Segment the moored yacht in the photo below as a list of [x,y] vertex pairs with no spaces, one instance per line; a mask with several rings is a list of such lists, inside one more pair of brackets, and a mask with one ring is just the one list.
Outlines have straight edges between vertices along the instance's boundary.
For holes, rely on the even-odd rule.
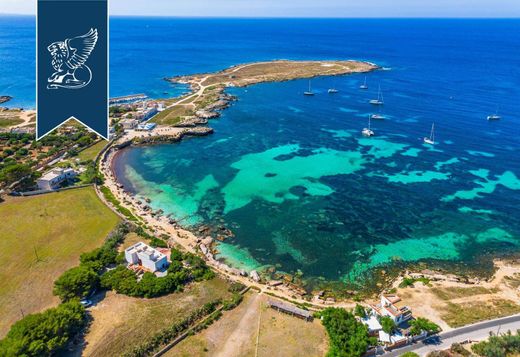
[[370,100],[369,103],[373,105],[383,105],[384,103],[383,96],[381,91],[381,87],[379,86],[378,93],[378,95],[377,99]]
[[362,89],[368,89],[367,81],[367,77],[365,75],[364,83],[362,85],[361,84],[359,88]]
[[432,123],[432,125],[431,132],[429,137],[425,137],[423,138],[423,142],[427,144],[433,145],[435,144],[434,133],[434,123]]
[[308,91],[305,91],[303,94],[306,96],[312,96],[314,95],[314,91],[313,93],[311,87],[311,82],[309,79],[309,84]]
[[362,133],[363,136],[368,137],[374,136],[375,134],[373,130],[371,130],[371,117],[369,116],[368,124],[368,128],[363,128]]

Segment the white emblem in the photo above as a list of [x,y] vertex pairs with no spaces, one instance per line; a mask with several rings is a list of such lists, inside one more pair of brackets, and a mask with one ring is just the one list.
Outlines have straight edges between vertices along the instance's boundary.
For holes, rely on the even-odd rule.
[[86,34],[50,44],[47,48],[52,57],[52,66],[55,71],[48,79],[47,89],[56,89],[60,88],[71,89],[77,89],[82,88],[88,85],[92,79],[92,70],[85,64],[94,48],[97,42],[98,36],[97,29],[91,29]]

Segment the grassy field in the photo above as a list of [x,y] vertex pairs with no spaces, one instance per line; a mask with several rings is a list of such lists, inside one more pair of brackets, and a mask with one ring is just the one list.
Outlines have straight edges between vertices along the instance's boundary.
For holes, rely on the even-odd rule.
[[266,306],[267,296],[249,292],[245,297],[243,302],[233,310],[225,312],[221,319],[200,333],[189,337],[167,352],[166,357],[200,357],[204,356],[221,357],[231,357],[254,356],[264,357],[281,356],[301,356],[305,357],[324,356],[328,348],[328,338],[325,330],[319,321],[307,322],[292,316],[280,313]]
[[487,294],[491,294],[497,292],[497,289],[489,289],[479,286],[475,286],[473,287],[469,287],[465,288],[461,287],[432,288],[431,291],[439,298],[444,300],[448,300],[460,298],[477,295]]
[[9,127],[23,123],[23,120],[18,117],[19,116],[11,113],[0,113],[0,128],[5,128]]
[[21,318],[23,314],[36,312],[56,304],[60,301],[52,295],[53,282],[62,272],[78,263],[80,254],[93,249],[100,245],[109,232],[115,227],[119,220],[98,198],[91,187],[31,197],[9,198],[0,204],[0,216],[2,220],[0,227],[0,282],[0,336],[4,336],[13,322]]
[[151,122],[160,123],[158,124],[174,125],[180,123],[184,117],[194,115],[194,111],[192,106],[180,104],[170,108],[166,109],[154,116]]
[[107,142],[108,141],[102,140],[78,153],[78,157],[81,161],[90,160],[94,160],[97,154],[106,146]]
[[148,299],[134,298],[109,292],[105,298],[91,309],[93,320],[85,339],[87,344],[82,356],[118,356],[131,349],[164,328],[178,321],[206,303],[219,298],[228,298],[232,295],[228,291],[229,285],[226,281],[216,278],[209,281],[191,284],[182,293],[174,293],[160,298]]
[[491,299],[487,301],[478,301],[462,303],[454,303],[448,302],[446,307],[442,315],[443,320],[447,322],[452,327],[458,327],[481,321],[515,314],[520,312],[520,306],[510,300],[500,299]]

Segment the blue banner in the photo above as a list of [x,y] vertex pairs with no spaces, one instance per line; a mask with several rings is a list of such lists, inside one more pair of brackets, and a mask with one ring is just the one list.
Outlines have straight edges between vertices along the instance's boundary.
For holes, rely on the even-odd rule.
[[106,139],[108,134],[108,0],[38,0],[37,19],[37,139],[41,138],[70,118],[76,119]]

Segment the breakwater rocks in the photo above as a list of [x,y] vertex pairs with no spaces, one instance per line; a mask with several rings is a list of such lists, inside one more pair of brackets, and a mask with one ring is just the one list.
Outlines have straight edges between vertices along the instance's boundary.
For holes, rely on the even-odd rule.
[[10,101],[13,98],[10,96],[2,95],[4,96],[0,96],[0,104]]
[[133,145],[145,145],[159,143],[168,143],[179,142],[183,137],[188,136],[205,136],[213,133],[214,129],[207,127],[194,127],[192,128],[187,128],[181,131],[175,133],[169,134],[163,134],[147,136],[137,137],[132,140]]

